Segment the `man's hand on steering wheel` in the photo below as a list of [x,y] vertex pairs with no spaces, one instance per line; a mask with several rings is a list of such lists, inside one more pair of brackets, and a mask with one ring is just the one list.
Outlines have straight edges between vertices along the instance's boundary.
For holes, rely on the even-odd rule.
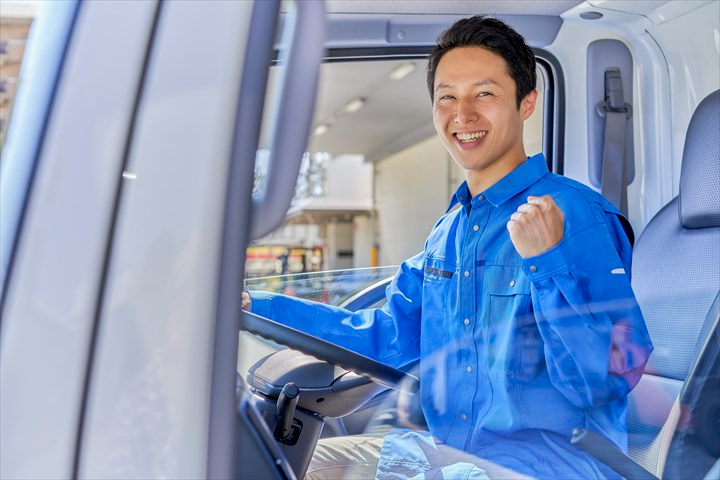
[[243,291],[241,295],[242,300],[241,305],[242,310],[250,311],[252,301],[250,296],[247,291]]

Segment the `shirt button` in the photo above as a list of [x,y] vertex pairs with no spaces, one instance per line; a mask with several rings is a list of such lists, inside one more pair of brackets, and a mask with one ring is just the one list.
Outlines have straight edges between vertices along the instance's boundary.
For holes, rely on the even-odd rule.
[[467,327],[470,323],[470,320],[467,318],[466,319],[465,318],[463,322]]
[[467,416],[465,414],[461,414],[460,418],[462,421],[466,421],[467,420]]
[[514,287],[516,283],[513,279],[510,283],[510,287]]
[[483,201],[485,199],[484,195],[480,194],[482,195],[480,195],[477,197],[479,201]]
[[535,272],[537,271],[537,267],[533,265],[529,267],[530,272]]
[[468,366],[466,369],[467,373],[472,373],[473,370],[472,367]]
[[477,232],[479,230],[479,226],[478,225],[474,225],[473,228],[473,230]]
[[464,274],[464,275],[466,278],[470,276],[470,272],[469,271],[465,271]]

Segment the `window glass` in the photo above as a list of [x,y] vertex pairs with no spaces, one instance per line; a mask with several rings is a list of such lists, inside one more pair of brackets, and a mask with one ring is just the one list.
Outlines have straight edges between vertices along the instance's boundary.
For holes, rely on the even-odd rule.
[[342,305],[346,300],[370,286],[393,275],[397,269],[396,265],[386,267],[352,269],[265,277],[246,280],[245,287],[249,290],[264,291],[289,295],[300,298],[338,306]]
[[[38,148],[44,128],[66,45],[78,5],[68,2],[50,2],[46,4],[4,2],[0,17],[0,139],[0,213],[0,286],[4,286],[9,270],[14,246],[26,197],[37,158]],[[20,78],[20,64],[24,75]],[[12,114],[12,128],[8,128]]]
[[0,150],[2,150],[18,83],[21,64],[31,26],[39,10],[38,6],[33,4],[23,4],[9,3],[3,7],[2,15],[0,13],[0,64],[2,68],[0,72]]

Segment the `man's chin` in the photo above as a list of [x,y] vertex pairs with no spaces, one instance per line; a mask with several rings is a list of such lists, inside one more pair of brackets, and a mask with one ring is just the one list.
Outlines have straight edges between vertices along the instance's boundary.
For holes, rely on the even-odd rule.
[[461,158],[453,157],[457,165],[459,166],[467,172],[477,172],[479,173],[487,169],[487,167],[491,164],[484,159],[477,158],[473,159]]

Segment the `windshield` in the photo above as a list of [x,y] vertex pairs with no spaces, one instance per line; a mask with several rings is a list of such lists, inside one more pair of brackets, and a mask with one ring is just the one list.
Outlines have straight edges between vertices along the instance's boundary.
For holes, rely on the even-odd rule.
[[397,269],[396,265],[391,267],[363,268],[323,272],[303,273],[256,278],[246,280],[245,285],[246,290],[252,290],[279,293],[308,300],[339,306],[346,300],[370,286],[393,275]]

